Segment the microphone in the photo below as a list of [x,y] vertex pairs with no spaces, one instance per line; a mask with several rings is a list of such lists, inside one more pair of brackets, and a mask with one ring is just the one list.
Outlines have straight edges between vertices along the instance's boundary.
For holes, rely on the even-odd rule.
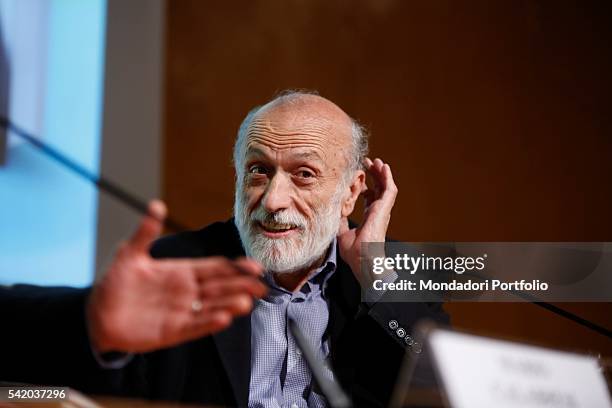
[[289,329],[302,353],[307,363],[311,370],[313,376],[323,394],[332,408],[348,408],[352,407],[350,399],[337,382],[328,378],[325,373],[325,363],[318,358],[315,351],[308,341],[306,337],[299,328],[297,324],[293,319],[289,319],[288,323]]

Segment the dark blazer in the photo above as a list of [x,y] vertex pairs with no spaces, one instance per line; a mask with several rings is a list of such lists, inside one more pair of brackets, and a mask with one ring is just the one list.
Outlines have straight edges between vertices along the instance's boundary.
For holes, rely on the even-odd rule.
[[[1,339],[0,380],[47,384],[70,385],[85,392],[193,402],[227,406],[247,406],[250,375],[250,347],[251,333],[250,316],[237,319],[228,329],[216,334],[170,348],[135,356],[123,369],[101,369],[95,359],[88,342],[84,312],[89,289],[59,288],[44,288],[24,285],[0,291],[0,332],[11,333]],[[331,363],[339,381],[357,406],[386,406],[395,382],[398,370],[406,350],[413,352],[388,324],[394,320],[409,333],[418,320],[428,318],[443,323],[449,323],[439,304],[378,302],[370,308],[360,302],[360,287],[348,265],[339,257],[337,271],[328,281],[327,292],[330,310],[328,332],[331,344]],[[151,252],[154,257],[200,257],[218,255],[234,258],[245,254],[232,219],[210,225],[198,231],[182,233],[162,238],[153,245]]]

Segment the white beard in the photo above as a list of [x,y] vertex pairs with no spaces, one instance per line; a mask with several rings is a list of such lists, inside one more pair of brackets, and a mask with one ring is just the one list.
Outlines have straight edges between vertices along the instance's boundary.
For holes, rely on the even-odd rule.
[[[250,214],[245,206],[241,186],[237,185],[234,209],[235,223],[247,255],[261,264],[267,272],[279,274],[290,273],[310,267],[318,260],[321,259],[337,234],[341,219],[341,206],[342,188],[337,189],[328,205],[323,205],[315,209],[312,224],[296,210],[285,210],[274,213],[269,213],[260,205]],[[297,233],[292,233],[288,238],[270,238],[259,232],[257,223],[265,220],[294,225],[298,227]]]

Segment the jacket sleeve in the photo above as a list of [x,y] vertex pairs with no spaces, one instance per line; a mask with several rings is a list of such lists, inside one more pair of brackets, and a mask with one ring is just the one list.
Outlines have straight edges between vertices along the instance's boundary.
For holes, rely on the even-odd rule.
[[369,307],[367,312],[370,317],[375,320],[382,330],[386,331],[395,341],[399,345],[411,352],[419,353],[421,345],[415,342],[413,338],[413,331],[418,322],[422,320],[429,320],[441,325],[446,326],[450,324],[450,319],[443,309],[441,303],[409,302],[390,302],[385,300],[384,298]]
[[[90,393],[124,395],[129,393],[124,386],[126,379],[126,370],[103,369],[96,360],[89,341],[85,311],[90,288],[48,287],[29,285],[16,285],[9,287],[0,287],[0,321],[2,334],[0,341],[0,381],[6,382],[69,386]],[[135,363],[129,366],[138,366],[138,358]],[[135,367],[131,367],[129,371],[134,371]]]

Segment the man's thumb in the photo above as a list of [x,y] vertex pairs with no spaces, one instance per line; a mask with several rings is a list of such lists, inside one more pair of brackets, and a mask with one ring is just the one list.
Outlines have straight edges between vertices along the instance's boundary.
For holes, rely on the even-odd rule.
[[162,232],[164,220],[167,214],[167,210],[165,204],[159,200],[151,200],[148,205],[148,215],[143,218],[138,228],[129,241],[129,245],[134,249],[138,251],[148,252],[150,245]]

